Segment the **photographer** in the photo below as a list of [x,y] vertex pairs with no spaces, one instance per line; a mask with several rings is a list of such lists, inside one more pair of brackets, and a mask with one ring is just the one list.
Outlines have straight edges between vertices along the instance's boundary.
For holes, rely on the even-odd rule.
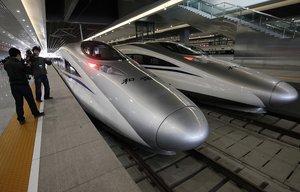
[[45,64],[50,65],[53,63],[51,61],[44,58],[40,57],[39,56],[41,49],[40,47],[36,46],[32,49],[33,54],[32,58],[30,55],[30,59],[32,70],[33,75],[35,80],[36,90],[36,101],[41,102],[42,102],[41,97],[41,84],[42,82],[45,89],[45,92],[44,99],[53,99],[53,97],[50,97],[50,89],[49,82],[47,76],[47,72]]
[[25,65],[22,62],[21,54],[20,50],[19,50],[15,48],[10,48],[9,51],[10,58],[8,59],[4,65],[4,69],[6,70],[9,77],[9,80],[12,94],[15,100],[16,107],[17,117],[18,120],[21,125],[25,123],[25,120],[23,106],[23,98],[25,98],[30,108],[32,113],[35,117],[39,117],[44,115],[44,113],[43,112],[39,112],[35,103],[34,100],[26,75],[27,74],[30,67]]

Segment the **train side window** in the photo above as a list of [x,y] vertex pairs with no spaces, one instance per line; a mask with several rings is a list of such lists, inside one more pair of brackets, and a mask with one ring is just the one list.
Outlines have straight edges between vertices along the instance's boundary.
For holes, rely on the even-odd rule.
[[131,58],[140,64],[144,64],[143,61],[143,56],[142,55],[138,55],[134,54],[129,56],[131,57]]
[[81,77],[74,67],[66,60],[65,61],[65,71],[71,74],[76,75],[76,76]]
[[137,62],[142,65],[148,65],[150,61],[149,60],[149,56],[142,55],[138,54],[130,54],[126,55],[128,56]]
[[[159,42],[158,44],[172,52],[178,53],[181,54],[195,55],[199,55],[200,53],[195,51],[188,47],[184,46],[180,44],[167,42]],[[156,42],[155,44],[157,44]]]
[[145,55],[135,54],[131,54],[127,56],[131,57],[134,60],[138,62],[139,64],[144,65],[149,65],[162,66],[179,67],[175,65],[166,61],[162,60],[158,58]]
[[179,67],[171,63],[161,59],[153,57],[150,58],[150,63],[153,65],[165,66],[174,67]]

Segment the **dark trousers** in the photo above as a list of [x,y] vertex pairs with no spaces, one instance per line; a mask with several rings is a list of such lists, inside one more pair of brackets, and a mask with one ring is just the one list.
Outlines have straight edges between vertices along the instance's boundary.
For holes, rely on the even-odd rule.
[[47,76],[48,75],[41,75],[37,77],[35,77],[36,94],[36,100],[41,100],[41,84],[42,82],[45,89],[45,93],[44,98],[49,98],[50,94],[50,89],[49,82]]
[[14,97],[16,106],[17,118],[20,122],[21,121],[25,120],[23,106],[23,98],[25,98],[30,108],[33,115],[37,115],[39,112],[35,103],[31,89],[29,85],[27,84],[25,85],[11,85],[11,89],[13,97]]

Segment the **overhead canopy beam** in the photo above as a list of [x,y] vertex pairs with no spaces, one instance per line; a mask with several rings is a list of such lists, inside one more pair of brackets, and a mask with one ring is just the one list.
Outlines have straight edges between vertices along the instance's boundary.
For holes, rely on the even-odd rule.
[[64,21],[68,21],[70,18],[72,14],[75,9],[76,5],[78,4],[79,0],[66,0],[64,1],[65,5],[64,17]]

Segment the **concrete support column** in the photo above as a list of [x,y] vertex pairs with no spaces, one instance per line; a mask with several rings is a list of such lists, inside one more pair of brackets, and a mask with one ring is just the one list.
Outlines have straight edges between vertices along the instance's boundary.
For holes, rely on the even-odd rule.
[[185,45],[188,46],[189,46],[189,41],[190,31],[188,29],[184,29],[186,30],[181,31],[180,36],[180,42]]

